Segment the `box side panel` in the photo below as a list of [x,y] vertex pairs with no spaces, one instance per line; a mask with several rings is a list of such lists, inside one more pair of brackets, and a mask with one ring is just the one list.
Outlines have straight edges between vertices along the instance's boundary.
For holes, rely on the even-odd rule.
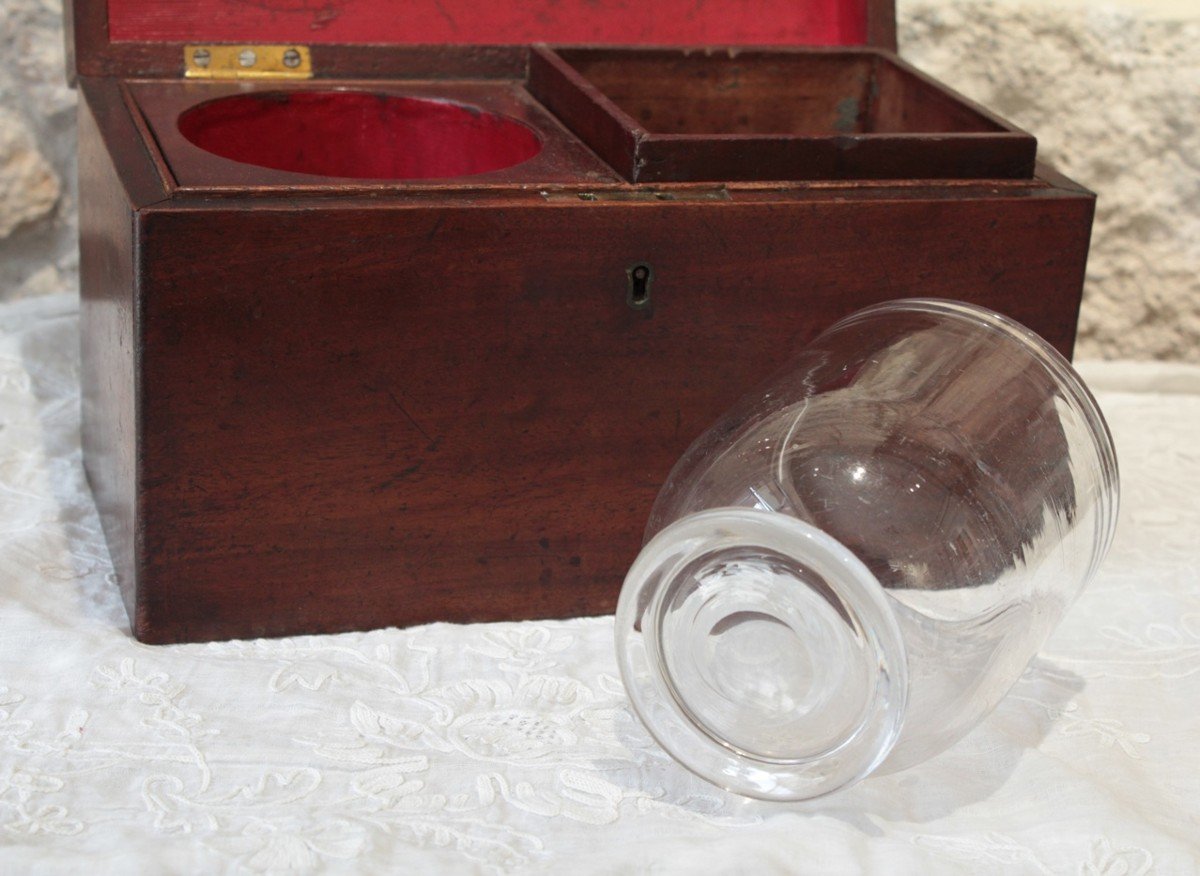
[[79,137],[82,439],[85,470],[96,502],[129,618],[135,618],[137,520],[135,510],[136,461],[136,347],[134,288],[134,211],[95,117],[86,91],[79,103]]
[[[1055,318],[1061,321],[1049,330],[1062,339],[1054,344],[1067,359],[1073,360],[1087,270],[1096,205],[1096,194],[1044,164],[1037,164],[1037,175],[1056,187],[1063,195],[1069,205],[1066,221],[1076,230],[1076,234],[1059,256],[1065,273],[1060,294],[1061,302]],[[1043,318],[1047,320],[1052,318],[1048,312]]]
[[[714,418],[822,328],[854,309],[891,298],[920,294],[970,300],[1010,313],[1067,350],[1073,338],[1092,202],[1085,196],[954,197],[945,186],[941,195],[864,200],[653,202],[550,200],[468,207],[321,207],[155,211],[146,217],[144,331],[144,637],[159,642],[341,630],[395,624],[566,616],[610,612],[658,488],[682,451]],[[629,307],[628,269],[643,262],[653,267],[650,307]]]

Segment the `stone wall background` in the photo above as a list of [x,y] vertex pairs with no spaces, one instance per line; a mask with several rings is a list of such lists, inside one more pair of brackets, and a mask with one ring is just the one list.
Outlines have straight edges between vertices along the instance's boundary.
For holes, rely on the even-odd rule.
[[900,0],[900,47],[904,57],[1039,137],[1039,156],[1099,194],[1080,329],[1079,357],[1156,358],[1200,362],[1200,2],[1190,0],[1124,0],[1120,2],[997,0]]
[[[1200,362],[1200,5],[1193,0],[1057,0],[899,0],[901,51],[909,60],[1039,136],[1041,155],[1100,195],[1081,329],[1079,356],[1177,359]],[[75,246],[74,93],[64,86],[60,0],[0,0],[0,299],[31,296],[74,287],[77,277]]]
[[75,288],[77,270],[75,210],[75,94],[65,85],[62,40],[62,12],[59,0],[0,0],[0,297],[8,299]]

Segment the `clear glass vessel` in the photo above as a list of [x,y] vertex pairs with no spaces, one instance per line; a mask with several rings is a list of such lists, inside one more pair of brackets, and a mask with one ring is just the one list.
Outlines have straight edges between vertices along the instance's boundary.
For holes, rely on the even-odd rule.
[[958,302],[915,299],[884,304],[855,313],[819,336],[773,383],[746,398],[692,445],[673,470],[652,511],[644,547],[625,579],[616,619],[618,659],[626,687],[644,724],[670,754],[701,777],[737,793],[772,800],[807,799],[837,790],[876,772],[902,770],[950,747],[984,717],[1010,689],[1102,560],[1113,538],[1118,502],[1118,466],[1110,434],[1094,399],[1068,362],[1037,335],[997,313]]

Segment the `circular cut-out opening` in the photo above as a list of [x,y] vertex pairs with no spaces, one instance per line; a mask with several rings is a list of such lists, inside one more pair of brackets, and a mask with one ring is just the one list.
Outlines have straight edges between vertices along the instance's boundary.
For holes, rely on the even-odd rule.
[[343,178],[405,180],[463,177],[504,169],[528,160],[540,152],[542,143],[534,131],[519,121],[471,106],[444,101],[356,91],[298,92],[281,91],[223,97],[195,106],[181,115],[178,128],[186,139],[203,150],[237,162],[301,174]]

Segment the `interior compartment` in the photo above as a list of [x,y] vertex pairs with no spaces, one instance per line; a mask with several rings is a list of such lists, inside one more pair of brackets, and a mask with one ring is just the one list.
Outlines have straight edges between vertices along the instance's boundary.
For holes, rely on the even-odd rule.
[[468,176],[512,167],[537,155],[542,146],[536,134],[518,121],[470,106],[443,101],[355,91],[278,91],[222,97],[193,107],[179,117],[179,130],[188,141],[211,153],[246,164],[296,173],[359,179],[424,179]]
[[1037,148],[1034,138],[935,83],[894,57],[870,50],[726,50],[575,48],[533,51],[531,90],[633,182],[654,180],[1031,177]]
[[635,53],[578,50],[559,53],[589,82],[651,134],[768,134],[811,136],[856,133],[925,133],[1001,131],[1004,127],[961,103],[946,99],[941,91],[876,55],[861,53],[717,53],[705,54],[663,51]]
[[323,83],[160,81],[145,80],[128,84],[129,99],[143,117],[168,185],[199,190],[237,190],[249,185],[256,188],[443,187],[512,184],[613,183],[617,177],[516,81],[344,81]]

